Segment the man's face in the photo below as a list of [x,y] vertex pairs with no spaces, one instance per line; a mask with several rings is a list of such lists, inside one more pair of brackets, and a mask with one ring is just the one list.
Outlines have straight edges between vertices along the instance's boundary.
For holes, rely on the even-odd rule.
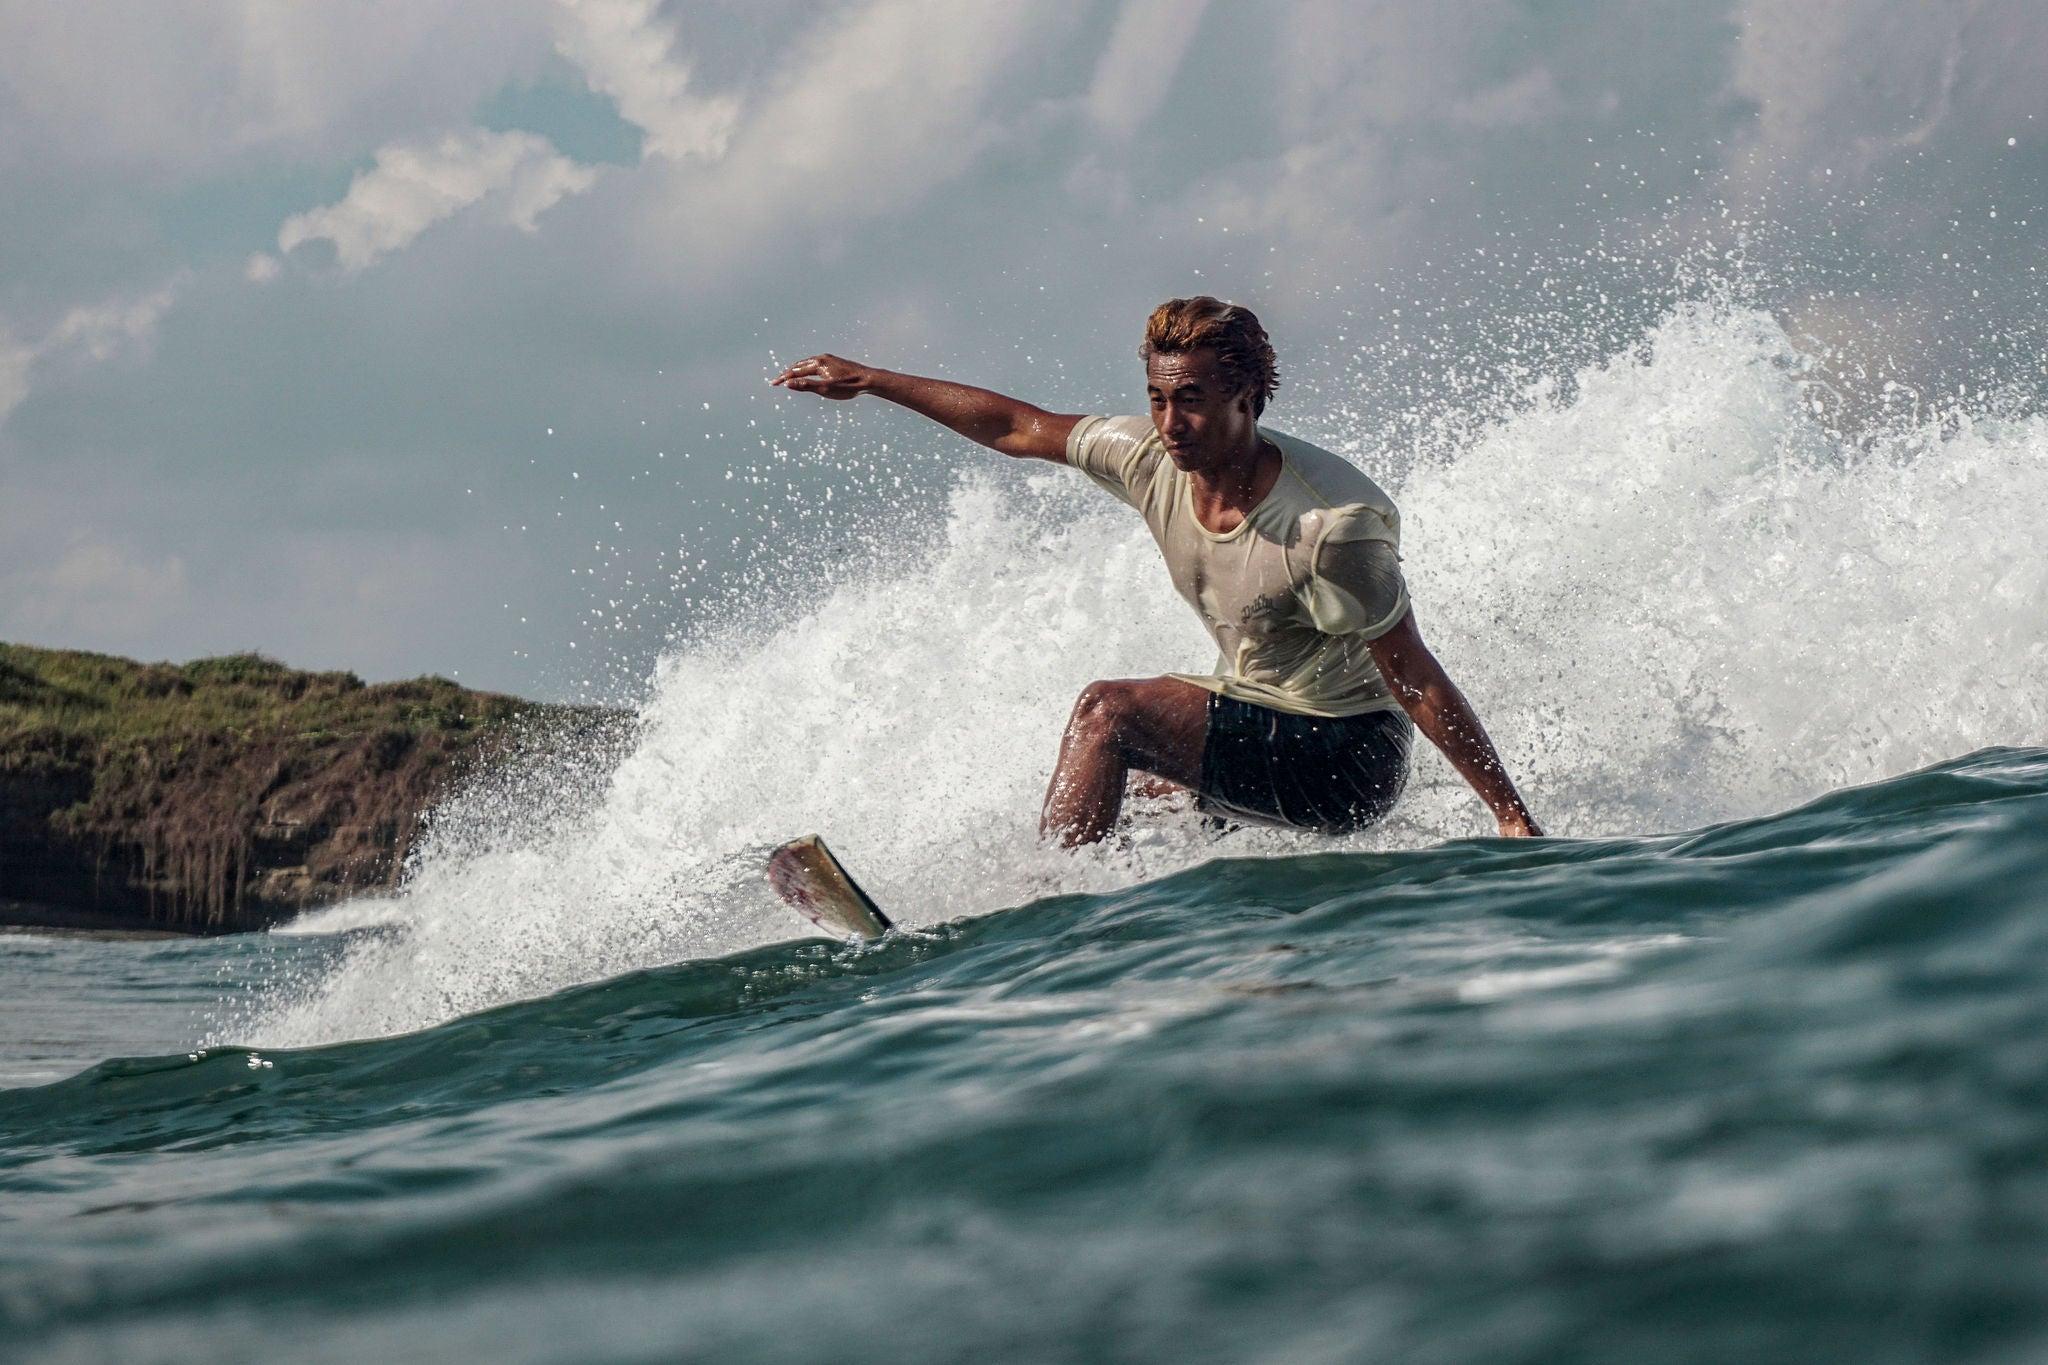
[[1184,472],[1209,472],[1255,448],[1255,421],[1249,392],[1234,392],[1225,381],[1213,348],[1175,354],[1156,354],[1147,361],[1148,391],[1152,420],[1174,464]]

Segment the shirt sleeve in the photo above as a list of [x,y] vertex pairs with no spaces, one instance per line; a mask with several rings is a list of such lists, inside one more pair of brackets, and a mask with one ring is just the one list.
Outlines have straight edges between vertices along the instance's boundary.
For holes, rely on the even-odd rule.
[[1391,525],[1369,507],[1343,509],[1319,542],[1306,598],[1313,626],[1326,635],[1360,634],[1369,641],[1387,633],[1404,617],[1410,604]]
[[1068,435],[1066,460],[1120,500],[1136,505],[1139,499],[1134,487],[1139,479],[1142,452],[1154,429],[1149,417],[1114,417],[1092,416],[1083,418]]

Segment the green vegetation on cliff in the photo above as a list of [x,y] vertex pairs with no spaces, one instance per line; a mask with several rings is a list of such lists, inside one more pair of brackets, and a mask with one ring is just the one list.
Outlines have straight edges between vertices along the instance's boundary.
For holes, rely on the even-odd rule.
[[0,899],[17,919],[53,909],[83,918],[205,932],[260,927],[315,904],[394,885],[422,815],[457,776],[514,741],[598,718],[595,714],[478,692],[437,677],[368,686],[350,673],[306,673],[253,654],[199,660],[182,666],[0,643]]

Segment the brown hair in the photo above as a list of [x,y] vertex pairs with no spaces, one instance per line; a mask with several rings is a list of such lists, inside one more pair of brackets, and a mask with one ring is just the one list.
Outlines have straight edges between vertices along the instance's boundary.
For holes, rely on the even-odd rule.
[[1236,392],[1250,392],[1255,415],[1261,413],[1279,385],[1276,355],[1263,326],[1249,309],[1207,296],[1170,299],[1151,312],[1139,352],[1141,359],[1148,361],[1156,354],[1178,354],[1203,349],[1215,350],[1222,375]]

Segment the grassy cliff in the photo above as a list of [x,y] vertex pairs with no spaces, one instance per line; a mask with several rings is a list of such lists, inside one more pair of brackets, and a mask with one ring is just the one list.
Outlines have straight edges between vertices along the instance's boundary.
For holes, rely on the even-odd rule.
[[266,926],[309,906],[394,885],[423,815],[457,777],[518,741],[595,723],[599,715],[468,690],[440,677],[367,686],[351,673],[303,673],[258,655],[237,655],[176,665],[0,644],[0,921],[120,925],[212,933]]

